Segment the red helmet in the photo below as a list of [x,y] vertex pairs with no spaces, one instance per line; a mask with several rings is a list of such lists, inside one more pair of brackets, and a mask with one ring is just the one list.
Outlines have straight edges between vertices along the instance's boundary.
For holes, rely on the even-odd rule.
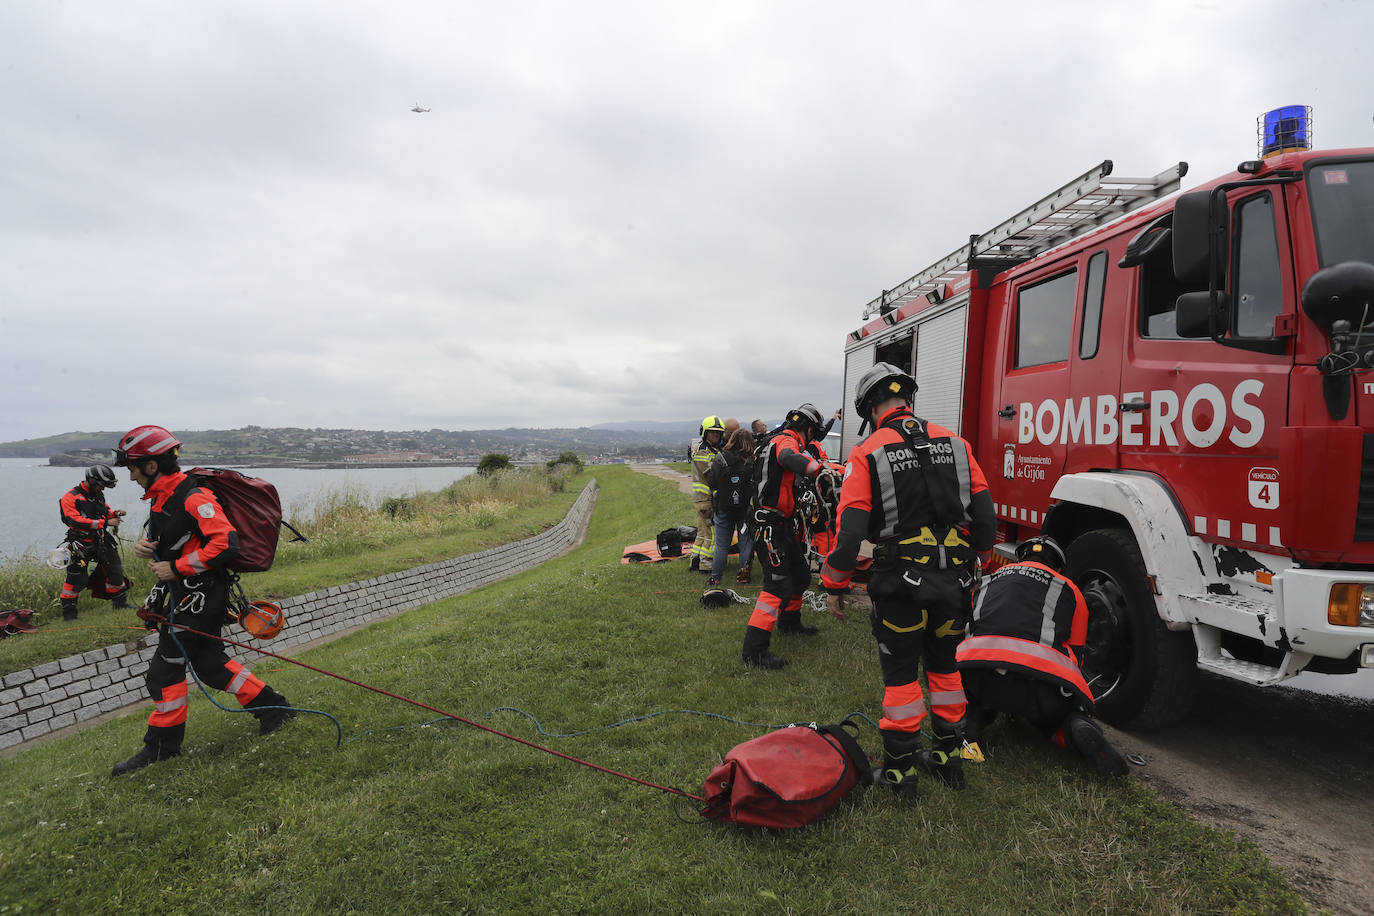
[[128,466],[130,460],[154,459],[170,453],[175,454],[182,444],[171,432],[162,427],[154,425],[145,425],[136,427],[125,434],[114,449],[116,466]]

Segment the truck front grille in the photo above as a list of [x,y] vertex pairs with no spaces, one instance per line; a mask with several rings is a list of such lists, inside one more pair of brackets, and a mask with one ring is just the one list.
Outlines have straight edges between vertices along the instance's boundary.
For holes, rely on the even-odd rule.
[[1363,442],[1362,462],[1354,539],[1358,541],[1374,541],[1374,434],[1365,434]]

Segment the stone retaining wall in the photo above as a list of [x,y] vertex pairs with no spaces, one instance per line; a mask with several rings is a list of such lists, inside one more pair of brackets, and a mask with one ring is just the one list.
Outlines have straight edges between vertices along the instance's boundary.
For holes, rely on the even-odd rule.
[[[580,539],[590,517],[596,494],[596,480],[589,482],[563,520],[545,532],[514,543],[428,565],[290,598],[280,602],[289,623],[280,636],[268,643],[274,653],[299,647],[350,628],[472,590],[534,567],[568,550]],[[144,676],[158,638],[152,632],[133,646],[118,644],[54,661],[0,677],[0,750],[147,699]],[[250,651],[228,647],[230,655],[254,656]],[[252,639],[238,630],[231,638],[248,643]]]

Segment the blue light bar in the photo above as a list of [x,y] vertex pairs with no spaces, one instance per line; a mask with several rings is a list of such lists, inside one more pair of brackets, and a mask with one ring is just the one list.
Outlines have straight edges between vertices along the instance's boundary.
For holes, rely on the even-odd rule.
[[1310,106],[1291,105],[1278,108],[1267,112],[1258,119],[1258,137],[1261,158],[1266,158],[1286,151],[1311,149],[1312,111]]

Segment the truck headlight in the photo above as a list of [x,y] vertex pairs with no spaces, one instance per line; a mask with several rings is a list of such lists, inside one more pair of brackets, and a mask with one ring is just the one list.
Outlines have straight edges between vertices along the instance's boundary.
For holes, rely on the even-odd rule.
[[1374,586],[1351,583],[1337,583],[1332,586],[1328,603],[1328,622],[1333,625],[1374,627]]

